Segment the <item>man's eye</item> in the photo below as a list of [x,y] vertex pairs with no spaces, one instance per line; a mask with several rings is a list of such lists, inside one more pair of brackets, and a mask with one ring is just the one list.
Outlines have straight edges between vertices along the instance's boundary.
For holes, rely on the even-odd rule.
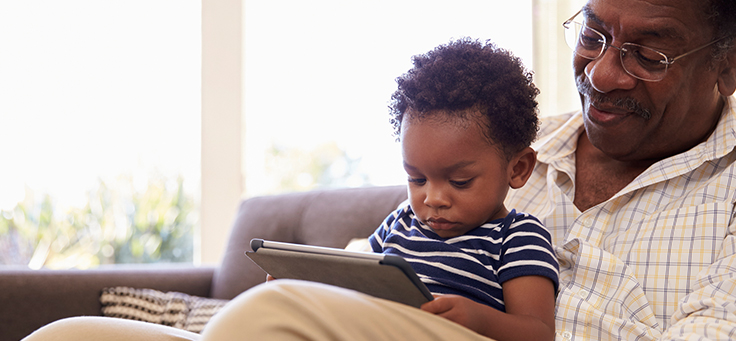
[[425,184],[426,183],[426,179],[422,178],[408,178],[408,182],[412,184],[418,185],[420,186]]
[[582,34],[581,33],[580,40],[580,45],[583,47],[587,49],[594,49],[598,48],[602,45],[603,41],[599,37],[595,36],[589,36]]
[[644,67],[649,68],[664,68],[666,64],[662,63],[664,57],[659,53],[647,48],[640,48],[632,50],[631,53],[636,59],[639,64]]
[[586,27],[580,32],[579,41],[579,45],[584,48],[592,50],[600,48],[604,41],[601,36],[590,29]]

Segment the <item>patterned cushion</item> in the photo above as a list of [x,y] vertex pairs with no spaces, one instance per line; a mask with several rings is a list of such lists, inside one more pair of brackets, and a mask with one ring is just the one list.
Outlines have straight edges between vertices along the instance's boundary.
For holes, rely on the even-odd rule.
[[100,299],[103,316],[137,320],[175,327],[193,332],[200,333],[210,318],[222,308],[228,301],[224,300],[198,297],[176,292],[165,292],[149,289],[139,289],[127,287],[112,287],[103,289]]

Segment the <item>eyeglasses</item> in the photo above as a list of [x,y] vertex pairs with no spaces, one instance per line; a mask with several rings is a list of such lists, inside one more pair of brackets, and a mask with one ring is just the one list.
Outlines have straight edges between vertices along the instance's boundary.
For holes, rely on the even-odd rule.
[[630,75],[641,80],[654,82],[662,80],[665,76],[669,66],[679,59],[711,45],[727,37],[717,39],[683,54],[670,58],[663,53],[654,49],[634,43],[624,43],[619,47],[614,46],[607,42],[606,36],[600,32],[574,20],[582,11],[582,9],[562,24],[565,29],[565,39],[568,46],[579,56],[591,60],[595,60],[601,57],[610,46],[620,51],[620,59],[624,70]]

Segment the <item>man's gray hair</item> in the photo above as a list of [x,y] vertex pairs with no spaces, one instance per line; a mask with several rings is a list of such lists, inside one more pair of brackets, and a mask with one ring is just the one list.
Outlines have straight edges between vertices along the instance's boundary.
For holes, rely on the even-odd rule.
[[709,22],[714,28],[714,40],[725,36],[726,38],[716,43],[713,53],[715,60],[721,60],[726,57],[726,53],[736,46],[736,1],[732,0],[711,0],[708,2],[707,17]]

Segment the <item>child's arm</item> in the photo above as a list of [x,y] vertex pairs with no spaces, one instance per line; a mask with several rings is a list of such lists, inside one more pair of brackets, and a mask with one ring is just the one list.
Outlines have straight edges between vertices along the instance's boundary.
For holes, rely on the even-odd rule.
[[512,340],[553,340],[555,336],[555,325],[554,312],[555,308],[554,285],[550,279],[540,276],[523,276],[509,280],[503,284],[503,292],[506,311],[505,313],[486,305],[481,304],[464,297],[455,295],[443,295],[421,306],[422,310],[441,316],[462,325],[483,335],[499,341]]

